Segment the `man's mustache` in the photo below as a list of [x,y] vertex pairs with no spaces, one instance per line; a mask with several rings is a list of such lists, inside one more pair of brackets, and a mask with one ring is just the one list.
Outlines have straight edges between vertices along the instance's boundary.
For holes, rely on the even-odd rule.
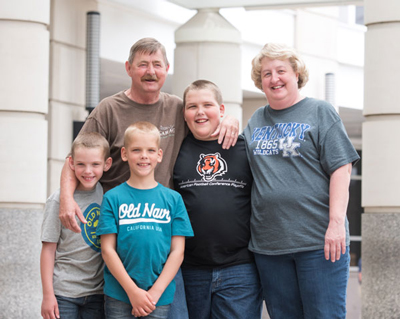
[[154,81],[158,81],[158,79],[156,75],[147,75],[143,76],[141,80],[143,81],[147,81],[149,80]]

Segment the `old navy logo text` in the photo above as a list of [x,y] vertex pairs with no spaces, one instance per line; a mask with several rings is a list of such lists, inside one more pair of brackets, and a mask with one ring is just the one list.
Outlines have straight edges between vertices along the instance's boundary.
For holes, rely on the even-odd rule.
[[141,210],[141,202],[136,206],[132,204],[121,204],[119,208],[119,224],[122,225],[140,223],[144,222],[167,223],[171,222],[170,212],[168,209],[162,208],[156,208],[154,202],[151,206],[147,203],[144,204],[144,208],[145,209]]

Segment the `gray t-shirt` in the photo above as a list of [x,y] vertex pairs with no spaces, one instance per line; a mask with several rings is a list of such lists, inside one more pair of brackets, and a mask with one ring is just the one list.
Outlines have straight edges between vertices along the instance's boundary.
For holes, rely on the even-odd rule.
[[42,227],[41,240],[43,242],[57,243],[53,279],[54,293],[61,296],[73,298],[77,298],[95,294],[103,294],[103,273],[104,263],[101,256],[100,247],[100,238],[96,236],[96,231],[103,195],[103,190],[101,184],[97,183],[96,188],[91,191],[75,191],[74,197],[88,223],[83,225],[78,221],[82,229],[82,233],[76,233],[62,226],[59,216],[59,190],[53,193],[48,199],[46,203]]
[[[268,105],[257,110],[253,115],[244,131],[248,156],[254,179],[252,193],[251,239],[248,249],[257,253],[274,255],[323,249],[325,236],[329,221],[329,191],[330,175],[337,169],[346,164],[357,161],[359,157],[347,135],[340,117],[331,105],[326,102],[310,98],[306,98],[285,110],[273,110]],[[348,219],[345,220],[347,243],[349,245]]]

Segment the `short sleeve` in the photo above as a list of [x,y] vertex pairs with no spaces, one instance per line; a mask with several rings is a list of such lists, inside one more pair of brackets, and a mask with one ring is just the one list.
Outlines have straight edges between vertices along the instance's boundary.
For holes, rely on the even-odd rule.
[[96,231],[96,235],[101,236],[99,235],[118,233],[118,230],[116,217],[113,210],[112,201],[110,198],[109,194],[106,193],[103,198],[102,205],[101,205],[99,221]]
[[359,158],[359,156],[348,137],[343,124],[341,120],[339,120],[330,127],[321,143],[321,164],[325,171],[330,175],[339,168],[344,165],[357,162]]
[[58,243],[61,233],[62,226],[61,222],[59,218],[59,201],[57,195],[54,194],[48,198],[46,202],[41,231],[41,241],[44,242]]
[[177,197],[176,198],[176,202],[175,211],[172,223],[172,236],[180,236],[193,237],[193,232],[189,218],[182,198],[180,194],[176,193]]
[[92,132],[96,132],[107,138],[107,135],[101,124],[93,117],[89,117],[91,118],[87,118],[80,132],[81,133]]

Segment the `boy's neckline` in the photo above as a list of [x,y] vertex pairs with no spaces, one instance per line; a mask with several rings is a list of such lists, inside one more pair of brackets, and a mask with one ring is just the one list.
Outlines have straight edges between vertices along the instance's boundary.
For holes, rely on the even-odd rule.
[[97,182],[94,186],[93,188],[89,189],[83,189],[78,187],[83,186],[80,184],[78,185],[76,189],[76,191],[83,192],[91,192],[95,191],[99,182]]
[[127,183],[126,184],[131,187],[137,189],[143,190],[147,190],[156,188],[159,184],[158,182],[154,180],[154,181],[147,183],[139,183],[141,182],[131,183],[133,182],[129,180],[125,182]]

